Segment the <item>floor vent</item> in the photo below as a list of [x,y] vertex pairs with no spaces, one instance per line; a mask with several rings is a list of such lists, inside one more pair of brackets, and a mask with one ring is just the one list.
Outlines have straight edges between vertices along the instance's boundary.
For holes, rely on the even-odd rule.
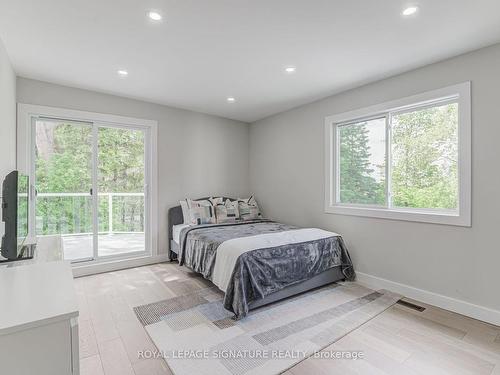
[[402,305],[411,309],[421,312],[425,310],[425,308],[421,306],[409,302],[402,300],[400,300],[396,303]]

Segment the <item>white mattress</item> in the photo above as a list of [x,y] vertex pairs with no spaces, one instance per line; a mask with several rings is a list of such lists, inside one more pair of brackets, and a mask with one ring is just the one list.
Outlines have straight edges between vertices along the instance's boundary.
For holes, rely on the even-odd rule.
[[185,228],[190,226],[190,224],[180,224],[178,225],[174,225],[172,228],[172,233],[173,239],[178,245],[180,241],[180,236],[181,230]]

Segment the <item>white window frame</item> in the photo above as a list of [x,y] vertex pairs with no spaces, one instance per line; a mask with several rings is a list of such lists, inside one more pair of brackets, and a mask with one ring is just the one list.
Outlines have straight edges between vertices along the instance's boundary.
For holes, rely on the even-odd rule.
[[[471,82],[465,82],[459,84],[372,106],[331,116],[325,117],[325,213],[410,221],[471,227]],[[376,206],[338,203],[339,179],[337,126],[353,122],[385,116],[388,122],[386,126],[386,168],[387,190],[390,186],[390,143],[391,139],[390,130],[390,114],[396,112],[400,113],[438,103],[457,102],[459,111],[458,138],[458,184],[459,193],[458,210],[417,209],[409,208],[398,208],[390,206],[390,198],[386,206]],[[390,191],[385,195],[389,197]]]
[[[154,120],[143,119],[107,114],[53,107],[18,103],[17,125],[17,169],[31,176],[30,187],[30,200],[34,200],[34,172],[33,168],[34,158],[34,144],[33,119],[43,117],[68,120],[78,122],[85,122],[94,124],[93,128],[95,133],[96,126],[103,127],[109,126],[117,128],[141,129],[145,132],[146,162],[147,166],[145,173],[146,180],[145,195],[148,199],[147,216],[148,227],[146,234],[146,248],[144,252],[128,253],[107,258],[102,256],[94,260],[73,263],[73,267],[88,264],[96,264],[132,258],[150,257],[159,255],[158,244],[158,167],[157,154],[158,122]],[[34,226],[34,204],[30,204],[29,237],[33,242],[36,236]],[[97,192],[97,187],[93,185],[93,190]],[[94,133],[94,142],[98,141]],[[94,242],[94,251],[97,249]],[[93,178],[95,184],[96,179]]]

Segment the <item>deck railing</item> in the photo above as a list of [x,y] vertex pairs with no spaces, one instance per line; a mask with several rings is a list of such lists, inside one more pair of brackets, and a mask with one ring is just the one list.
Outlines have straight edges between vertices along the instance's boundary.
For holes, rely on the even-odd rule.
[[[92,197],[90,193],[37,193],[37,201],[36,220],[37,234],[57,234],[66,235],[91,233],[92,223]],[[135,233],[144,231],[144,193],[98,193],[98,211],[99,233]],[[116,199],[122,199],[117,204]]]

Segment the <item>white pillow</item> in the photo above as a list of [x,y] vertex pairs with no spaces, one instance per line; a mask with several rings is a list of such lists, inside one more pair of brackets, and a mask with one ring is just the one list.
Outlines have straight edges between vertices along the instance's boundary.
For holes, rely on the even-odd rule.
[[188,205],[186,200],[183,200],[179,202],[182,210],[183,218],[183,223],[186,224],[190,224],[190,217]]
[[209,199],[211,203],[215,206],[218,204],[223,204],[224,202],[224,201],[223,197],[210,197]]
[[238,198],[238,209],[241,220],[251,220],[260,219],[262,216],[257,202],[253,196],[249,198],[244,199]]
[[228,199],[224,203],[220,203],[215,206],[216,217],[217,223],[226,223],[235,222],[239,220],[239,216],[238,201],[232,201]]
[[199,200],[197,201],[189,199],[186,199],[187,205],[189,210],[190,220],[190,224],[200,225],[203,224],[216,224],[215,208],[210,200]]
[[[186,199],[179,202],[182,210],[184,224],[190,224],[191,222],[187,201]],[[209,197],[210,202],[215,206],[224,202],[222,197],[215,198],[211,197],[210,199]]]

